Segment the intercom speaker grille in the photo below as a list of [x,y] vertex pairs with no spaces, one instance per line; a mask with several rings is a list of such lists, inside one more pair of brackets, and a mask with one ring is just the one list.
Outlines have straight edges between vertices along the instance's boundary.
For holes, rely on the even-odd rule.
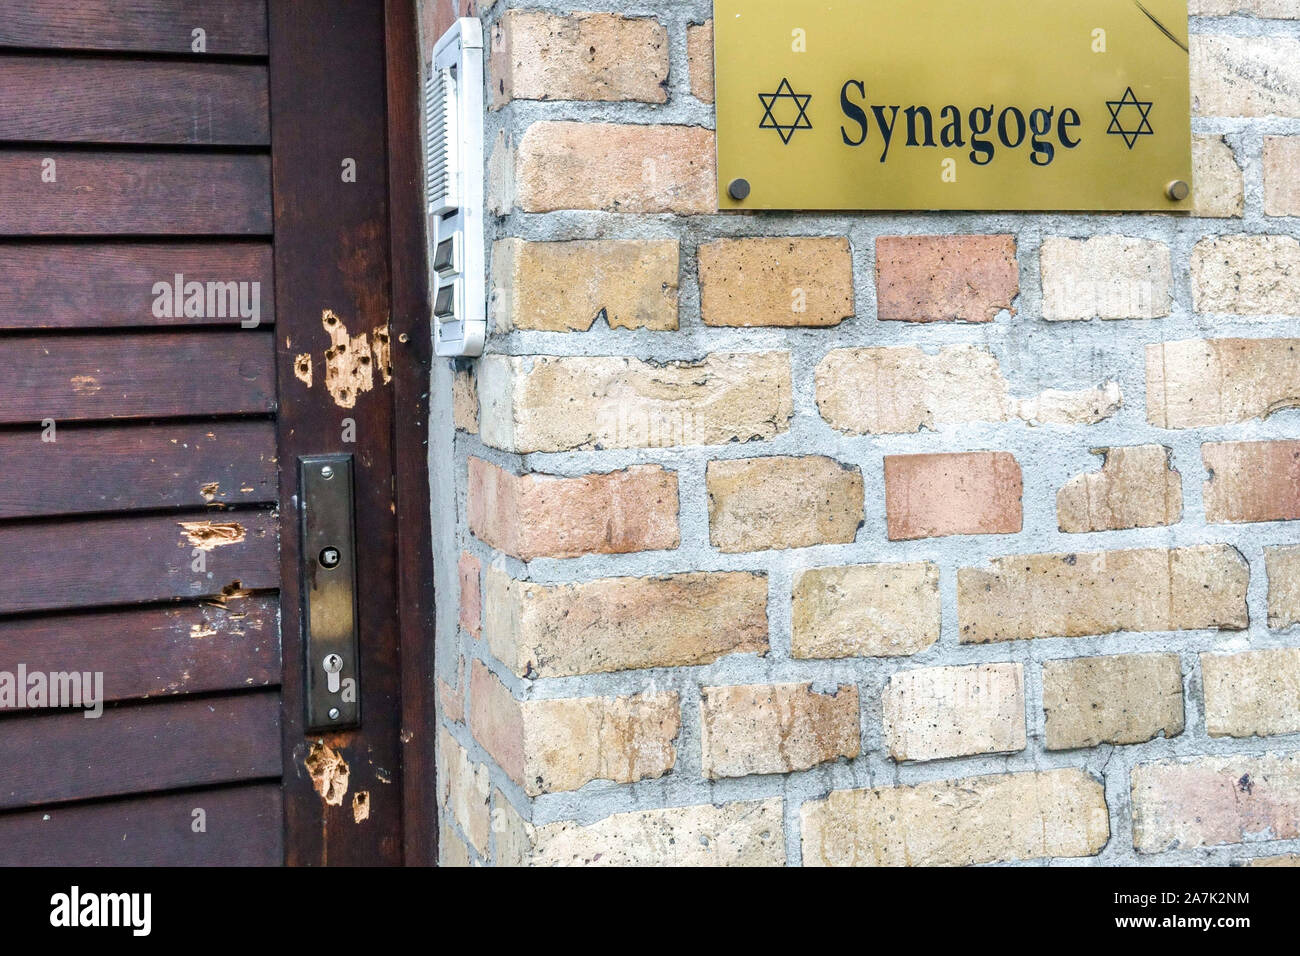
[[431,214],[440,214],[460,205],[459,172],[457,158],[458,150],[456,68],[431,69],[425,81],[426,155],[426,185]]

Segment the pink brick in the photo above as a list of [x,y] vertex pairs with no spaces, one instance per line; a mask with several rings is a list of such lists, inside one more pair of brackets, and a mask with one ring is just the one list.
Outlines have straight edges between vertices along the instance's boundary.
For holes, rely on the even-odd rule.
[[973,236],[925,236],[881,237],[876,242],[877,314],[879,319],[918,322],[948,321],[991,322],[1003,309],[1015,314],[1011,304],[1019,292],[1019,276],[1013,235],[977,235]]
[[973,452],[968,453],[885,456],[884,467],[888,536],[891,541],[962,534],[1011,534],[1019,532],[1022,526],[1022,478],[1020,466],[1009,452]]
[[463,629],[477,638],[481,632],[482,601],[481,590],[481,562],[469,552],[462,552],[458,565],[460,589],[459,622]]
[[1202,457],[1209,476],[1203,487],[1206,520],[1212,523],[1256,522],[1300,519],[1300,441],[1260,441],[1247,442],[1206,443],[1202,445]]

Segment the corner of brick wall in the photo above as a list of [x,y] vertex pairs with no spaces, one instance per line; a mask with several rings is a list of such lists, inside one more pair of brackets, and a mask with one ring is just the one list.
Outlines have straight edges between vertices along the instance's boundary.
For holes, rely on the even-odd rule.
[[[719,215],[715,207],[711,7],[707,0],[649,0],[631,16],[597,0],[575,13],[553,2],[478,3],[489,41],[492,334],[485,357],[438,370],[435,403],[454,432],[445,505],[434,512],[453,554],[439,553],[438,791],[444,864],[931,865],[1084,858],[1109,866],[1300,862],[1300,322],[1300,16],[1291,0],[1192,0],[1195,215]],[[426,32],[456,9],[452,0],[425,0]]]

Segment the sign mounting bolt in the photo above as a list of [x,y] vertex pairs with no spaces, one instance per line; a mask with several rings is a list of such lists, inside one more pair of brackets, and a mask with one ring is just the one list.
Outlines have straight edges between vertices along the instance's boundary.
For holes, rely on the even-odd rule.
[[748,180],[741,178],[732,180],[728,187],[728,193],[733,200],[740,201],[744,200],[749,196],[751,188]]
[[1171,200],[1180,201],[1187,199],[1190,194],[1190,187],[1187,182],[1180,180],[1173,180],[1166,187],[1166,194]]

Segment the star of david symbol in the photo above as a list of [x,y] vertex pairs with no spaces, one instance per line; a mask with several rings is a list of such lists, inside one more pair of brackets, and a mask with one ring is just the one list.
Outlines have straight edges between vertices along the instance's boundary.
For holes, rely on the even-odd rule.
[[1129,149],[1133,148],[1139,136],[1154,134],[1149,121],[1149,115],[1153,105],[1151,101],[1139,102],[1130,86],[1119,101],[1107,101],[1107,106],[1110,112],[1111,121],[1107,134],[1122,136]]
[[[813,128],[806,112],[812,94],[795,94],[787,79],[783,78],[776,92],[768,94],[757,94],[766,111],[759,125],[759,129],[773,129],[777,130],[784,144],[788,144],[795,130]],[[777,114],[783,117],[795,114],[792,123],[783,123],[778,120]],[[781,102],[789,100],[788,104]]]

